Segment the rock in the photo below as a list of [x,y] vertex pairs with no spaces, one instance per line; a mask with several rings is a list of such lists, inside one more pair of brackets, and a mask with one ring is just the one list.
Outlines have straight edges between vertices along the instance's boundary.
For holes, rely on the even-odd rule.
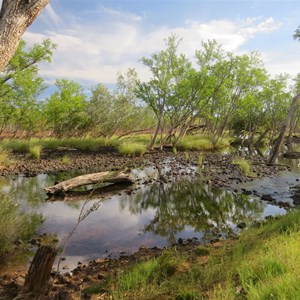
[[252,193],[252,192],[247,190],[243,190],[242,193],[242,194],[247,195],[251,195]]
[[238,225],[237,223],[237,227],[241,229],[243,229],[247,226],[245,222],[240,222]]
[[279,201],[278,204],[280,207],[285,208],[290,208],[291,207],[290,203],[281,201]]
[[74,299],[71,294],[70,292],[65,289],[61,289],[55,294],[53,299],[56,300],[72,300]]
[[178,244],[183,244],[183,239],[182,238],[178,238]]
[[266,194],[261,196],[261,200],[268,201],[275,201],[275,200],[270,194]]

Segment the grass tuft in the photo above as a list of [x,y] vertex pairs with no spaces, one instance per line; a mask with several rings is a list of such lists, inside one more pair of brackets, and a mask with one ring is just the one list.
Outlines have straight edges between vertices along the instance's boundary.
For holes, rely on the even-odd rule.
[[29,150],[30,157],[33,159],[39,160],[41,156],[42,148],[43,148],[42,145],[36,144],[32,145],[30,145]]
[[121,143],[118,148],[118,152],[123,155],[134,156],[142,156],[146,151],[146,145],[135,143]]
[[249,176],[252,174],[251,167],[249,161],[244,158],[238,157],[236,158],[234,158],[232,162],[233,164],[238,165],[240,169],[244,175]]
[[5,149],[2,149],[0,146],[0,167],[4,167],[9,165],[11,161],[10,156],[10,151]]
[[69,164],[71,160],[71,158],[67,155],[65,155],[61,158],[61,162],[64,164]]

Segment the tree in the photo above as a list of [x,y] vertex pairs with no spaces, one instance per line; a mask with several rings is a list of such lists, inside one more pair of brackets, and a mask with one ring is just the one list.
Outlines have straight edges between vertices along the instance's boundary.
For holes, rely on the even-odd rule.
[[44,111],[49,128],[49,129],[53,131],[56,137],[62,137],[64,136],[71,137],[79,133],[82,133],[86,126],[88,121],[88,117],[86,113],[86,96],[83,91],[83,88],[76,82],[63,79],[59,80],[56,80],[56,86],[58,90],[48,97],[44,106]]
[[273,164],[277,158],[279,154],[281,146],[282,146],[285,136],[287,130],[293,117],[295,111],[296,111],[298,103],[299,103],[300,95],[300,76],[298,75],[295,79],[295,95],[292,100],[286,116],[283,122],[279,135],[275,144],[271,152],[270,159],[269,157],[268,163]]
[[295,31],[295,32],[293,36],[294,39],[300,41],[300,25]]
[[[271,155],[268,161],[271,165],[275,161],[279,154],[280,149],[284,139],[286,131],[288,127],[299,102],[300,96],[300,84],[297,82],[295,86],[296,91],[296,95],[294,96],[292,101],[288,112],[282,126],[281,131],[275,144],[272,150]],[[294,38],[295,39],[299,41],[300,39],[300,25],[296,30],[293,36]],[[297,79],[299,80],[299,75]]]
[[151,126],[151,116],[147,107],[140,106],[134,92],[136,88],[137,76],[135,69],[130,69],[124,74],[118,74],[117,81],[117,90],[111,91],[101,83],[92,89],[92,95],[87,105],[87,112],[90,117],[90,122],[92,130],[92,134],[98,136],[110,137],[117,132],[122,136],[126,135],[133,132],[143,131],[147,127]]
[[41,44],[37,44],[28,49],[25,42],[21,41],[17,50],[7,66],[4,72],[0,73],[0,134],[9,127],[15,132],[22,129],[27,135],[33,132],[37,129],[41,127],[38,121],[39,110],[38,97],[45,87],[43,79],[38,74],[38,63],[45,61],[51,62],[52,51],[56,46],[49,40],[44,40]]
[[[177,82],[182,76],[186,67],[189,63],[184,55],[178,55],[177,51],[180,41],[176,35],[172,35],[167,39],[166,44],[167,48],[157,53],[152,54],[150,58],[142,58],[141,60],[144,65],[148,67],[152,77],[147,83],[138,82],[136,93],[138,97],[151,107],[157,118],[157,125],[152,139],[149,148],[152,149],[159,133],[162,135],[165,126],[164,121],[165,115],[167,110],[174,98],[175,90]],[[162,147],[162,137],[161,139],[161,149]]]
[[22,36],[27,28],[30,26],[35,19],[49,2],[51,0],[3,0],[1,9],[0,14],[0,71],[3,71],[10,60],[13,56],[17,48]]

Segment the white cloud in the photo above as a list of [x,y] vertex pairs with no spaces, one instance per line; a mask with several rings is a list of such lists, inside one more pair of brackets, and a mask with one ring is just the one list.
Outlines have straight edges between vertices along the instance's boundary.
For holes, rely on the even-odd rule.
[[[286,51],[282,52],[277,51],[269,52],[263,52],[262,55],[263,60],[267,69],[271,74],[275,74],[286,73],[295,76],[300,72],[300,49],[299,45],[295,45],[295,49],[287,49]],[[297,51],[297,47],[299,48]]]
[[[215,39],[222,44],[225,50],[236,51],[247,41],[260,33],[270,33],[281,26],[271,18],[264,19],[260,17],[242,20],[235,22],[228,20],[213,20],[209,22],[187,21],[182,27],[158,27],[151,30],[146,30],[141,17],[126,12],[122,12],[101,6],[100,10],[108,16],[113,16],[113,21],[109,18],[104,22],[96,21],[78,24],[71,19],[64,18],[64,22],[59,26],[54,26],[55,30],[48,30],[42,34],[28,31],[24,37],[31,44],[40,41],[45,38],[49,38],[58,46],[54,54],[52,63],[42,67],[42,73],[49,78],[58,78],[65,77],[71,79],[89,81],[93,83],[101,82],[106,83],[111,83],[115,82],[117,71],[125,72],[130,67],[136,68],[140,73],[141,79],[147,79],[146,69],[137,61],[142,57],[164,48],[164,40],[172,33],[177,33],[183,40],[179,50],[191,57],[195,50],[199,49],[203,40]],[[55,25],[62,20],[50,6],[46,14],[47,18],[52,20]]]
[[141,16],[137,15],[127,12],[125,12],[109,8],[105,6],[101,5],[99,11],[115,17],[120,17],[128,19],[134,21],[142,21],[143,18]]

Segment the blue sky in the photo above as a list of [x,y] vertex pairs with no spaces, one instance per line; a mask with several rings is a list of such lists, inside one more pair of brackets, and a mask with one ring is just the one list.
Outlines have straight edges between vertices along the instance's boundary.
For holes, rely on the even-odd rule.
[[141,0],[137,1],[115,0],[106,1],[98,0],[52,0],[43,12],[24,35],[25,40],[30,44],[40,41],[45,38],[49,38],[57,45],[52,64],[41,65],[41,73],[49,82],[53,82],[57,78],[66,78],[75,80],[86,85],[93,85],[100,82],[107,84],[111,84],[115,82],[117,71],[124,72],[129,68],[136,68],[141,78],[146,80],[149,74],[138,59],[163,49],[165,40],[172,32],[177,34],[183,39],[179,50],[192,58],[195,50],[201,48],[201,42],[210,39],[216,39],[225,49],[238,54],[250,51],[259,51],[270,74],[288,73],[294,75],[300,72],[300,43],[293,40],[292,35],[300,23],[300,1],[270,1],[266,0],[254,1],[236,1],[214,0],[209,1],[193,0]]

